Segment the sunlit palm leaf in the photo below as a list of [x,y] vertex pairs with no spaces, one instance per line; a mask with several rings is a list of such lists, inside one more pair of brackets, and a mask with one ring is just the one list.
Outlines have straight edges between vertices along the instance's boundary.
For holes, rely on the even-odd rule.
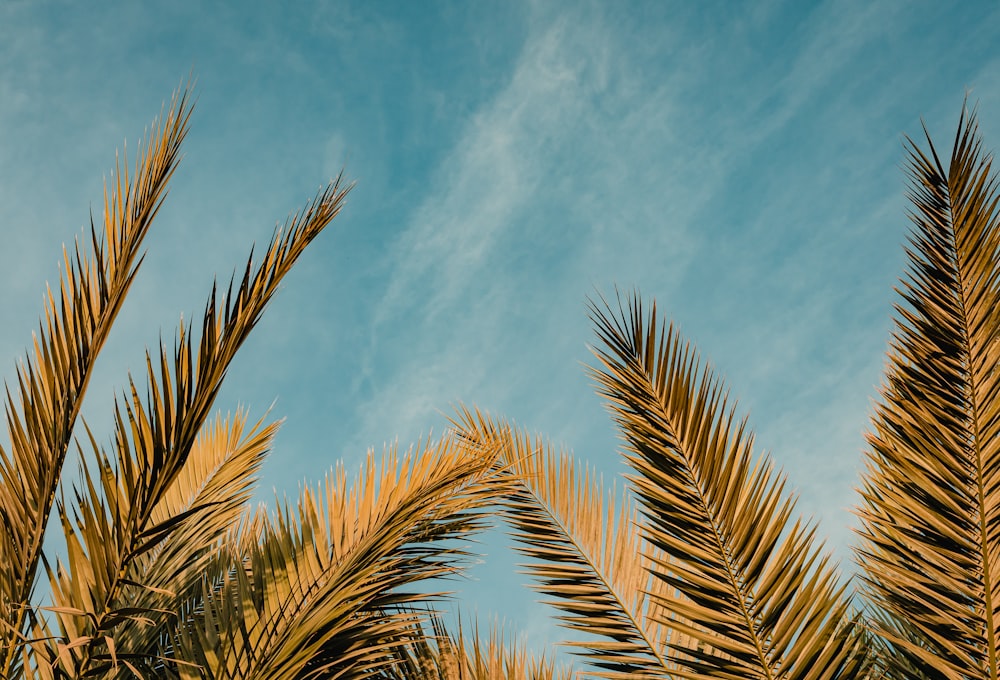
[[[178,656],[198,661],[212,678],[360,678],[394,663],[393,648],[408,640],[415,621],[410,607],[436,596],[413,589],[422,581],[456,574],[466,550],[454,539],[466,539],[485,524],[487,507],[505,487],[493,471],[495,455],[473,455],[446,442],[410,453],[400,461],[391,450],[378,465],[371,454],[357,482],[349,489],[342,469],[317,490],[304,489],[296,509],[289,507],[259,527],[262,531],[245,564],[233,566],[219,590],[206,590],[203,611],[192,621],[178,626],[175,649]],[[183,677],[200,677],[196,671],[180,668]]]
[[[159,545],[133,560],[126,576],[129,587],[123,589],[120,607],[138,611],[170,611],[173,617],[182,616],[200,601],[204,578],[220,574],[219,552],[235,535],[256,481],[257,474],[277,429],[277,422],[266,426],[260,420],[246,432],[246,415],[239,410],[233,418],[225,421],[220,416],[206,427],[195,443],[185,467],[152,513],[151,523],[161,525],[176,517],[185,516]],[[125,619],[114,632],[121,650],[140,650],[132,661],[135,666],[146,670],[151,676],[164,670],[160,646],[169,642],[166,625],[145,625],[136,619]],[[188,511],[199,508],[196,512],[187,517]]]
[[603,348],[594,351],[603,366],[593,372],[626,439],[627,460],[637,473],[629,478],[641,500],[648,540],[671,559],[660,564],[656,575],[687,598],[655,598],[680,618],[664,623],[678,628],[685,619],[693,624],[683,632],[709,649],[669,640],[688,678],[854,678],[863,669],[848,600],[828,559],[815,546],[814,528],[792,519],[793,499],[784,492],[784,481],[767,456],[753,456],[752,438],[726,398],[722,384],[672,329],[659,328],[654,305],[648,317],[635,297],[616,312],[605,306],[591,308]]
[[372,680],[571,680],[581,677],[568,666],[560,666],[544,656],[538,657],[528,652],[523,643],[507,635],[502,627],[493,625],[486,637],[481,636],[478,626],[474,626],[471,633],[467,633],[459,620],[457,636],[448,632],[440,615],[431,615],[432,634],[425,634],[425,630],[418,623],[407,635],[408,643],[395,648],[399,658],[394,665],[383,670]]
[[898,318],[880,405],[876,411],[861,511],[863,544],[859,553],[872,597],[890,619],[881,629],[891,646],[899,678],[915,669],[931,678],[1000,678],[1000,445],[1000,277],[997,177],[991,173],[991,158],[982,151],[974,113],[962,117],[948,167],[943,166],[928,136],[928,154],[909,141],[910,200],[913,204],[909,278],[903,282],[904,305],[897,307]]
[[0,555],[0,621],[0,652],[4,677],[12,678],[21,674],[18,634],[24,631],[27,609],[41,555],[43,537],[73,429],[91,371],[140,264],[141,243],[165,196],[167,183],[178,163],[180,146],[186,134],[191,110],[188,90],[176,94],[170,107],[150,131],[144,148],[140,147],[132,175],[126,158],[117,166],[110,193],[106,185],[103,231],[100,235],[92,222],[89,238],[76,242],[73,252],[64,252],[64,269],[58,293],[48,292],[45,311],[33,349],[18,370],[18,383],[12,395],[8,390],[5,407],[11,443],[10,453],[0,448]]
[[648,593],[655,590],[663,600],[668,597],[666,582],[650,575],[656,565],[647,555],[656,551],[641,537],[633,504],[625,495],[619,504],[589,469],[579,471],[570,456],[558,453],[545,443],[479,413],[462,410],[453,422],[458,439],[476,447],[501,450],[505,467],[516,480],[516,490],[504,499],[505,512],[520,552],[534,561],[524,566],[539,581],[535,588],[554,599],[548,602],[565,613],[559,618],[566,627],[595,637],[590,641],[565,643],[578,649],[606,678],[665,677],[673,665],[668,659],[665,643],[671,629],[660,622],[668,615]]
[[126,640],[114,640],[115,630],[128,621],[158,620],[171,614],[166,611],[134,611],[130,591],[144,588],[128,579],[138,559],[161,544],[185,522],[195,521],[204,508],[194,507],[172,517],[158,518],[169,492],[187,462],[197,435],[209,414],[228,367],[276,291],[279,284],[306,247],[339,212],[347,192],[338,179],[327,185],[305,209],[292,217],[283,229],[278,229],[258,266],[249,258],[241,283],[234,288],[231,283],[223,304],[218,305],[214,287],[205,312],[197,351],[183,322],[171,357],[162,345],[157,363],[147,355],[147,398],[143,400],[130,376],[130,393],[117,403],[114,458],[106,455],[91,441],[97,460],[97,473],[92,473],[84,458],[84,486],[75,493],[75,511],[60,507],[69,558],[58,570],[52,596],[68,645],[89,640],[62,652],[59,663],[75,675],[88,675],[115,661],[112,657],[145,651],[122,646]]
[[148,587],[174,591],[177,597],[184,598],[199,590],[205,562],[211,557],[212,552],[239,524],[257,481],[257,475],[275,436],[279,423],[264,424],[261,420],[247,428],[246,413],[238,411],[233,418],[224,420],[219,415],[213,423],[208,423],[194,445],[186,464],[171,487],[153,510],[150,521],[154,525],[160,525],[193,509],[200,508],[166,537],[162,543],[134,561],[128,578]]

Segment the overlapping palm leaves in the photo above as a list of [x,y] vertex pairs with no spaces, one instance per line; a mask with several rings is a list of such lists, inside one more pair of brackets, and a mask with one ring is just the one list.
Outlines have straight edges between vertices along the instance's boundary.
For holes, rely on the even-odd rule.
[[512,529],[540,590],[552,598],[567,628],[592,634],[581,653],[603,677],[749,678],[1000,678],[1000,402],[1000,231],[996,177],[979,139],[974,114],[963,115],[949,164],[942,163],[929,139],[927,153],[910,143],[911,200],[914,205],[910,276],[905,282],[882,400],[876,411],[859,516],[862,524],[857,566],[864,584],[858,599],[849,582],[840,580],[815,540],[815,527],[793,516],[793,500],[767,456],[755,455],[745,420],[739,420],[722,384],[672,328],[657,326],[655,304],[647,315],[637,297],[591,308],[599,339],[595,377],[622,433],[638,514],[626,499],[616,514],[587,473],[575,473],[573,463],[504,424],[464,410],[455,421],[459,436],[474,446],[501,446],[510,465],[519,469],[519,489],[507,504]]
[[643,541],[637,530],[637,512],[627,495],[618,503],[589,469],[578,471],[572,458],[510,426],[479,413],[462,410],[454,422],[460,438],[471,446],[503,450],[507,472],[517,483],[505,503],[505,512],[520,551],[533,561],[526,566],[537,581],[536,589],[551,598],[550,602],[563,612],[560,619],[568,629],[599,637],[586,642],[569,642],[610,677],[634,677],[670,667],[664,643],[670,629],[657,620],[665,612],[649,594],[667,595],[663,582],[652,578],[653,556],[643,553]]
[[46,526],[74,426],[91,371],[140,264],[142,242],[165,194],[167,183],[177,163],[180,145],[187,131],[190,108],[186,94],[176,99],[158,127],[154,126],[130,176],[127,159],[118,166],[114,184],[106,193],[103,230],[92,224],[88,240],[77,241],[73,251],[64,253],[65,268],[58,292],[48,294],[45,313],[32,351],[20,366],[13,395],[8,389],[6,404],[10,451],[0,449],[0,543],[5,557],[0,563],[0,653],[3,657],[3,674],[9,678],[17,671],[20,661],[18,641],[32,612],[25,608],[32,594]]
[[481,527],[484,517],[482,510],[492,499],[492,460],[488,457],[471,457],[463,450],[444,441],[433,447],[417,449],[400,458],[390,450],[378,465],[371,455],[357,482],[350,488],[341,469],[320,487],[303,491],[295,508],[286,505],[275,517],[257,517],[218,582],[206,588],[199,606],[202,614],[190,625],[177,628],[172,653],[201,667],[179,666],[180,677],[199,677],[205,670],[211,678],[323,678],[360,677],[396,662],[395,648],[408,642],[417,622],[410,606],[426,600],[429,594],[407,589],[424,580],[454,575],[465,553],[455,542]]
[[865,665],[861,634],[843,586],[813,543],[813,529],[790,519],[793,505],[767,458],[755,460],[743,423],[736,423],[717,382],[672,332],[661,335],[653,312],[647,319],[635,300],[627,317],[616,318],[595,309],[599,330],[609,350],[597,352],[606,368],[597,375],[625,434],[629,461],[637,473],[630,478],[641,505],[641,517],[627,497],[617,509],[587,472],[579,475],[571,461],[489,419],[465,413],[457,425],[463,440],[505,450],[523,488],[508,503],[514,535],[533,562],[527,565],[542,592],[553,598],[567,627],[598,637],[581,646],[601,677],[776,678],[860,677]]
[[[416,621],[410,606],[428,599],[418,583],[453,574],[462,563],[461,541],[483,524],[487,502],[504,482],[485,486],[495,476],[494,455],[476,455],[443,441],[399,457],[390,451],[378,466],[372,453],[356,487],[348,489],[343,471],[274,516],[244,508],[276,427],[259,422],[247,431],[243,413],[209,426],[208,419],[229,365],[295,261],[340,211],[348,190],[337,177],[279,229],[256,262],[252,253],[242,274],[221,295],[213,288],[197,335],[182,322],[173,346],[148,355],[144,388],[130,377],[128,391],[116,402],[113,440],[107,452],[77,418],[91,369],[140,264],[141,245],[179,157],[191,110],[187,90],[176,97],[139,152],[134,173],[123,162],[108,193],[103,234],[97,230],[69,256],[59,294],[50,296],[35,349],[19,370],[17,387],[7,404],[11,451],[0,451],[0,566],[0,630],[5,678],[125,677],[360,677],[400,662],[395,648],[410,642]],[[42,539],[54,505],[66,540],[65,554],[53,564],[43,556]],[[81,438],[81,481],[58,490],[73,431]],[[51,606],[40,607],[32,599],[40,561],[49,575]]]
[[[795,515],[793,497],[769,457],[754,450],[752,435],[719,379],[676,332],[635,296],[591,306],[599,341],[593,375],[620,429],[631,474],[617,499],[593,473],[541,441],[476,411],[459,411],[453,438],[367,459],[353,487],[342,468],[273,513],[246,508],[261,460],[271,445],[277,424],[248,424],[245,413],[209,420],[227,369],[290,267],[340,210],[347,192],[338,177],[277,231],[257,263],[252,257],[222,295],[213,288],[198,333],[181,323],[173,346],[148,355],[145,380],[134,381],[116,403],[113,439],[107,451],[77,418],[91,370],[141,262],[141,245],[174,170],[191,112],[186,91],[176,97],[139,152],[134,171],[122,162],[105,200],[105,222],[67,254],[59,292],[50,294],[33,350],[23,361],[5,405],[11,446],[0,451],[0,650],[3,677],[356,678],[423,680],[569,677],[543,658],[535,659],[501,635],[449,634],[431,607],[438,580],[460,571],[469,538],[499,505],[539,590],[560,610],[560,623],[587,638],[570,643],[596,676],[611,678],[1000,678],[1000,376],[1000,230],[996,179],[978,136],[974,113],[963,118],[947,167],[933,149],[910,148],[914,232],[886,380],[875,416],[861,505],[860,594],[838,572],[816,539],[816,527]],[[66,554],[53,562],[43,554],[43,534],[54,509],[66,540]],[[73,435],[81,440],[81,481],[59,485]],[[33,598],[40,565],[49,577],[51,607],[39,608]]]

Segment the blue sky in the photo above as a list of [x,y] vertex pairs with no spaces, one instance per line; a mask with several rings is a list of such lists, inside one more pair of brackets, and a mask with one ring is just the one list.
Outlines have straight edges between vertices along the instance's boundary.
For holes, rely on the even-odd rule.
[[[273,228],[343,167],[356,184],[347,208],[299,264],[233,368],[218,406],[227,411],[242,403],[287,419],[265,470],[261,498],[294,493],[303,479],[318,480],[338,459],[354,467],[368,447],[442,432],[453,403],[475,404],[547,435],[610,476],[621,473],[615,432],[582,367],[590,362],[586,296],[637,287],[673,320],[722,374],[752,422],[760,448],[770,451],[833,546],[847,546],[866,421],[880,380],[906,229],[901,139],[919,134],[922,115],[942,149],[949,147],[964,95],[979,103],[986,146],[1000,148],[1000,7],[991,2],[663,2],[293,3],[85,3],[9,0],[0,5],[0,353],[8,381],[38,319],[45,282],[57,281],[60,252],[100,206],[102,185],[125,138],[131,147],[174,88],[194,71],[199,98],[183,161],[160,219],[147,241],[149,255],[92,383],[84,414],[91,423],[110,422],[111,397],[161,334],[170,339],[178,317],[199,313],[215,273],[225,278]],[[491,539],[485,564],[465,589],[469,608],[500,615],[539,641],[556,635],[509,570],[515,559]]]

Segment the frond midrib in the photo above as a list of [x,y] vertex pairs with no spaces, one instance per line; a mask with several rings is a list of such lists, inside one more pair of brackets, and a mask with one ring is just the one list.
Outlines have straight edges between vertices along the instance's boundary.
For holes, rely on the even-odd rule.
[[640,624],[630,607],[626,605],[622,597],[605,576],[603,571],[591,558],[588,551],[580,545],[575,536],[551,509],[544,499],[539,496],[530,485],[523,482],[518,483],[530,494],[537,504],[575,548],[577,552],[600,582],[619,604],[620,608],[664,671],[669,673],[669,667],[667,661],[660,653],[656,645],[649,639],[644,626]]
[[989,671],[990,680],[998,680],[996,636],[990,567],[986,505],[985,475],[981,439],[982,430],[981,425],[982,409],[978,399],[980,385],[975,367],[972,337],[973,330],[969,326],[969,309],[972,304],[968,297],[968,283],[972,278],[966,270],[965,259],[961,256],[954,219],[955,213],[951,184],[949,177],[945,194],[948,227],[945,231],[954,256],[957,283],[962,345],[968,361],[968,373],[970,421],[976,478],[976,494],[979,535],[978,545],[983,572],[984,601]]
[[[705,491],[694,473],[696,469],[692,464],[693,458],[686,447],[681,445],[682,441],[672,424],[673,420],[658,398],[655,402],[665,425],[670,428],[670,433],[683,457],[690,484],[695,491],[701,510],[712,529],[712,535],[720,555],[722,556],[730,586],[738,597],[740,612],[752,640],[760,662],[768,680],[775,680],[771,668],[771,662],[763,647],[763,643],[758,634],[754,619],[750,614],[747,604],[748,597],[740,583],[738,576],[738,570],[734,569],[729,550],[725,543],[719,526],[707,500]],[[655,385],[650,380],[648,387],[652,394],[657,394]],[[640,364],[640,374],[648,378]]]

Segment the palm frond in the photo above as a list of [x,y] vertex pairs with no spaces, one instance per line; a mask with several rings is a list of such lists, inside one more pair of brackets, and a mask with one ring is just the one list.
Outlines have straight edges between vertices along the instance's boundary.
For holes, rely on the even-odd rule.
[[235,540],[261,465],[277,430],[278,422],[264,426],[262,421],[252,424],[248,432],[245,412],[239,411],[230,419],[217,418],[206,426],[193,447],[187,463],[152,513],[151,524],[160,526],[177,517],[184,517],[161,543],[131,562],[119,608],[140,612],[171,612],[171,617],[157,625],[147,625],[137,618],[123,620],[113,633],[119,649],[135,651],[133,664],[154,676],[164,671],[165,646],[169,646],[169,626],[178,617],[184,617],[201,605],[202,587],[207,579],[218,583],[221,570],[230,564],[219,556],[225,545]]
[[670,559],[660,562],[655,574],[684,597],[655,598],[678,618],[662,622],[690,636],[690,642],[668,640],[685,672],[677,674],[689,678],[850,678],[862,672],[861,642],[845,592],[829,559],[816,546],[814,526],[792,518],[795,502],[784,490],[784,479],[767,456],[754,457],[752,437],[728,400],[722,384],[672,328],[658,328],[655,304],[647,317],[637,297],[613,311],[608,305],[591,307],[602,347],[594,351],[602,366],[592,371],[602,394],[607,398],[626,442],[627,460],[636,472],[629,478],[641,503],[647,539]]
[[[341,469],[316,490],[305,488],[294,510],[286,505],[278,515],[259,526],[261,533],[246,562],[231,570],[219,591],[205,591],[203,611],[193,621],[181,623],[176,632],[175,653],[202,665],[210,678],[243,678],[249,673],[268,678],[360,678],[394,664],[393,648],[406,642],[416,620],[410,608],[444,594],[410,590],[422,582],[457,574],[467,553],[457,539],[466,539],[485,525],[487,508],[504,485],[493,473],[494,456],[474,456],[446,441],[399,458],[391,449],[379,463],[371,453],[356,483],[349,489]],[[182,677],[199,677],[195,671],[179,668]]]
[[574,680],[580,677],[571,667],[557,664],[545,655],[539,656],[530,653],[522,642],[508,634],[501,625],[493,624],[485,636],[481,634],[477,623],[468,633],[459,618],[456,635],[448,631],[441,616],[430,611],[426,616],[430,621],[432,631],[426,632],[426,626],[417,623],[407,635],[407,642],[395,648],[398,658],[395,664],[382,670],[373,680]]
[[117,165],[111,189],[105,184],[105,203],[102,235],[92,221],[89,238],[76,241],[72,254],[64,249],[64,269],[57,296],[48,290],[44,314],[32,350],[18,368],[14,393],[7,388],[5,408],[11,451],[0,448],[0,550],[6,559],[0,560],[0,628],[1,673],[9,678],[20,674],[19,635],[23,633],[42,548],[43,539],[69,443],[91,372],[141,262],[141,244],[165,196],[167,184],[179,160],[180,146],[186,134],[191,110],[188,90],[176,93],[169,108],[151,128],[144,147],[139,149],[132,175],[126,158]]
[[276,421],[265,426],[262,420],[248,426],[245,412],[239,410],[230,418],[217,417],[214,423],[208,423],[194,444],[187,462],[174,482],[152,512],[150,521],[155,527],[179,516],[190,516],[189,520],[179,524],[160,544],[134,561],[129,578],[146,586],[146,592],[156,592],[150,589],[173,590],[175,597],[183,599],[199,590],[205,561],[210,558],[213,550],[235,530],[246,513],[246,503],[250,500],[260,468],[270,448],[280,423]]
[[76,490],[73,517],[62,502],[59,508],[68,548],[68,561],[57,570],[52,597],[68,646],[80,642],[58,657],[66,672],[87,675],[93,666],[143,651],[124,648],[113,632],[126,621],[159,620],[171,613],[164,611],[135,612],[128,591],[141,587],[127,579],[139,558],[160,545],[185,522],[192,523],[205,508],[194,506],[179,514],[158,520],[157,511],[169,503],[169,492],[183,469],[225,377],[227,369],[282,280],[305,248],[340,211],[347,192],[337,177],[310,204],[275,233],[261,263],[255,267],[251,255],[238,288],[231,285],[223,303],[218,305],[214,287],[206,308],[197,354],[191,336],[182,322],[171,358],[162,344],[156,363],[147,353],[147,395],[144,401],[130,375],[130,392],[116,407],[114,459],[102,452],[91,436],[98,471],[94,475],[84,459],[84,488]]
[[885,612],[890,623],[879,628],[903,666],[937,678],[1000,678],[1000,371],[1000,275],[997,176],[991,172],[991,157],[982,151],[975,113],[963,113],[947,168],[942,163],[928,134],[926,154],[908,139],[911,213],[910,268],[903,284],[886,376],[868,440],[870,448],[860,510],[863,542],[858,552],[872,601]]
[[631,499],[624,493],[620,502],[604,488],[600,478],[586,467],[580,472],[572,458],[498,420],[463,408],[452,421],[458,438],[470,446],[501,450],[503,465],[515,481],[515,490],[504,499],[505,513],[520,552],[533,561],[523,566],[538,580],[534,588],[553,599],[546,602],[563,611],[560,621],[569,629],[595,637],[587,642],[566,642],[598,669],[600,678],[664,677],[674,665],[668,658],[666,641],[671,629],[664,624],[667,615],[658,600],[649,596],[654,591],[663,599],[668,597],[666,582],[651,576],[661,555],[640,536],[637,512]]

